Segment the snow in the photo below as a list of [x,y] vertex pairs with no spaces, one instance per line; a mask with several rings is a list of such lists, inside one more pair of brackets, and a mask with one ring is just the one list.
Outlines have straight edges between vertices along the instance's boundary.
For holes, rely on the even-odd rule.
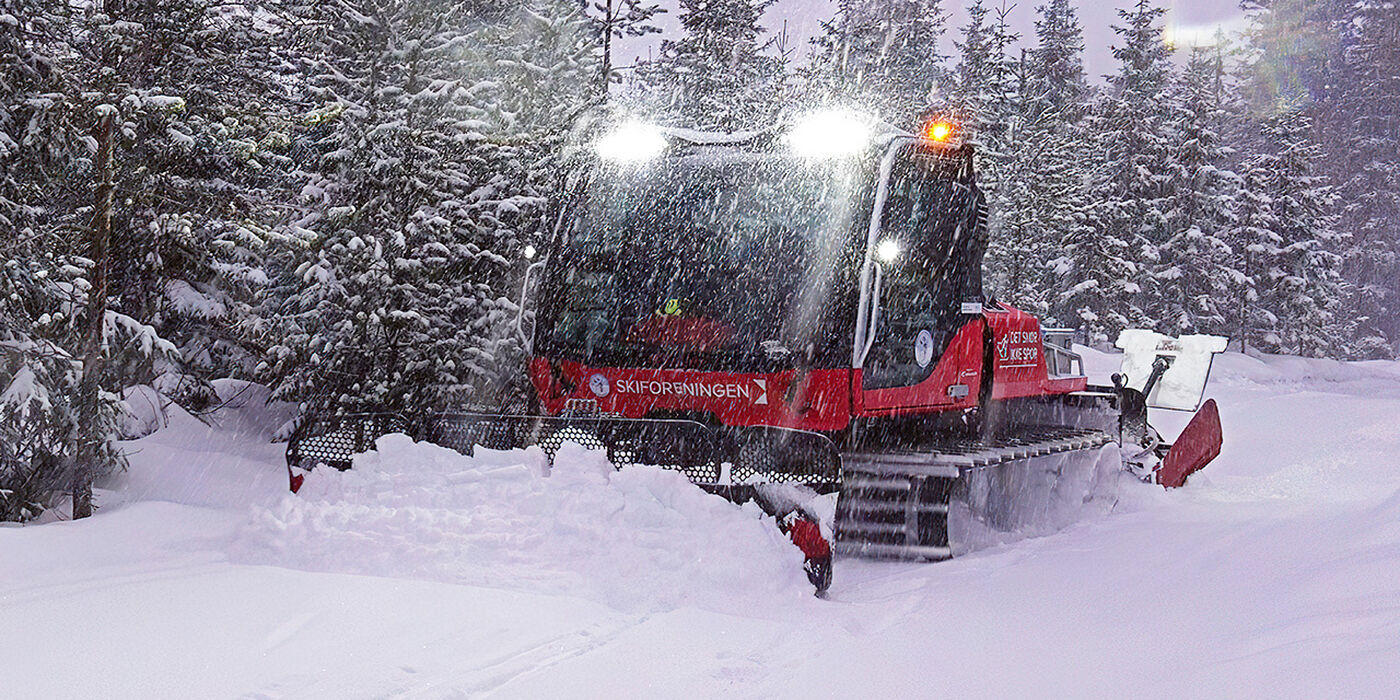
[[165,285],[165,298],[175,312],[205,319],[220,319],[225,317],[228,312],[227,308],[223,303],[196,289],[187,282],[180,280],[172,280]]
[[271,393],[264,387],[236,380],[223,379],[212,384],[223,407],[209,416],[196,417],[153,391],[140,390],[127,394],[128,409],[137,411],[137,419],[165,424],[165,428],[141,439],[124,443],[130,464],[127,470],[111,477],[103,504],[114,506],[141,501],[165,501],[198,506],[240,509],[282,493],[287,485],[287,473],[281,465],[286,445],[270,442],[275,432],[292,417],[293,407],[280,402],[267,403]]
[[616,471],[601,453],[590,453],[568,443],[551,473],[542,451],[482,452],[475,459],[398,434],[379,439],[378,452],[357,457],[351,471],[313,470],[296,496],[288,494],[256,513],[234,549],[239,560],[311,570],[400,575],[474,585],[574,595],[597,599],[624,610],[664,610],[694,604],[718,610],[734,606],[731,591],[744,590],[750,607],[808,596],[801,555],[755,505],[743,508],[693,487],[681,473],[643,467]]
[[[813,599],[792,569],[791,553],[757,514],[706,496],[660,471],[608,471],[596,456],[574,450],[550,475],[530,452],[487,453],[473,460],[393,435],[348,473],[313,472],[302,496],[288,496],[280,445],[265,441],[283,415],[243,404],[241,417],[169,415],[169,426],[128,445],[132,468],[100,491],[97,517],[0,530],[0,609],[13,634],[0,636],[0,677],[13,697],[517,697],[639,695],[778,697],[880,696],[1034,697],[1392,697],[1400,693],[1400,512],[1400,363],[1346,363],[1230,353],[1217,357],[1207,394],[1219,402],[1227,441],[1221,457],[1180,491],[1125,482],[1114,512],[1056,533],[929,565],[838,559],[830,600]],[[1116,368],[1116,356],[1079,347],[1096,382]],[[1163,412],[1152,417],[1169,438],[1190,416]]]
[[123,390],[122,397],[125,409],[122,418],[122,438],[131,439],[145,437],[169,425],[168,411],[181,409],[152,387],[145,385],[138,385]]
[[46,390],[39,382],[32,369],[26,366],[18,369],[0,396],[0,406],[15,406],[19,415],[26,415],[31,403],[37,403],[44,411],[51,404]]

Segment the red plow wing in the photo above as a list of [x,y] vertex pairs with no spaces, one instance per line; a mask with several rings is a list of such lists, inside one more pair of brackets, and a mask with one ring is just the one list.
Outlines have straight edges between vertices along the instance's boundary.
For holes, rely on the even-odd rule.
[[1166,488],[1182,487],[1190,475],[1204,467],[1220,454],[1222,443],[1222,431],[1218,409],[1214,399],[1208,399],[1188,424],[1163,460],[1157,475],[1157,481]]

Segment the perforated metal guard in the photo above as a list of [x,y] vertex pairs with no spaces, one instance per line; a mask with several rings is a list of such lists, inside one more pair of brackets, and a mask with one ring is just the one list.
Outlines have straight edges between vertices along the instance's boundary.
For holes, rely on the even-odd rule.
[[839,453],[829,438],[818,433],[780,428],[752,427],[732,429],[737,447],[732,474],[732,481],[739,484],[771,482],[838,484],[842,462]]
[[493,449],[521,448],[533,445],[541,447],[552,460],[565,442],[577,443],[587,449],[604,450],[610,461],[619,468],[642,465],[678,470],[697,483],[715,483],[720,475],[723,452],[713,433],[702,424],[683,420],[637,420],[618,418],[577,417],[511,416],[461,413],[439,415],[430,422],[424,439],[469,455],[478,446]]
[[821,434],[778,428],[724,428],[719,431],[689,420],[524,416],[466,413],[433,415],[416,434],[409,421],[395,414],[362,414],[308,420],[290,441],[287,453],[288,464],[309,468],[321,463],[340,469],[349,468],[352,455],[372,449],[377,437],[397,431],[470,455],[476,447],[500,450],[539,445],[552,460],[564,442],[574,442],[588,449],[604,450],[614,466],[655,466],[683,472],[691,481],[703,485],[749,485],[771,482],[791,482],[833,486],[839,482],[840,456],[831,441]]
[[394,433],[413,434],[408,420],[396,414],[376,413],[304,418],[289,441],[286,456],[289,465],[307,468],[324,465],[342,470],[349,469],[354,455],[373,450],[378,437]]

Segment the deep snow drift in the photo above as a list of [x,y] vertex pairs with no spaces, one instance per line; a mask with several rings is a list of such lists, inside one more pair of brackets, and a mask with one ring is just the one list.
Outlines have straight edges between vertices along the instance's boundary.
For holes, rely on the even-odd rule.
[[[395,434],[378,440],[378,451],[357,457],[351,471],[313,470],[300,490],[256,511],[235,552],[238,560],[314,570],[401,576],[597,598],[622,609],[665,609],[698,604],[715,609],[739,603],[746,608],[773,603],[772,596],[801,597],[810,589],[801,570],[802,556],[755,504],[740,507],[693,487],[680,472],[646,468],[613,469],[603,454],[566,443],[551,471],[543,451],[477,451],[475,458]],[[745,591],[745,599],[733,600],[733,591]]]
[[[1178,492],[1126,481],[1114,512],[1055,533],[932,565],[839,560],[830,601],[813,599],[797,569],[798,555],[759,514],[702,494],[673,474],[646,470],[611,471],[593,455],[575,451],[547,476],[537,453],[490,453],[473,460],[394,436],[347,474],[315,473],[300,496],[287,495],[280,445],[266,441],[286,415],[246,403],[212,427],[176,410],[167,427],[130,444],[133,468],[100,492],[102,511],[89,521],[0,529],[0,614],[11,633],[0,636],[0,695],[19,697],[530,697],[616,694],[786,697],[900,695],[1166,697],[1387,697],[1400,690],[1400,365],[1226,356],[1219,358],[1208,393],[1220,403],[1226,443],[1221,457]],[[1101,378],[1116,367],[1115,357],[1088,352],[1089,371]],[[1168,436],[1184,425],[1187,415],[1153,415]]]

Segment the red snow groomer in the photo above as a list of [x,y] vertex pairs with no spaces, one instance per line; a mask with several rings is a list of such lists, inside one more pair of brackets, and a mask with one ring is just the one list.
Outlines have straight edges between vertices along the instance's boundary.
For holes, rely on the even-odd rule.
[[1090,386],[1068,331],[1043,329],[1037,319],[987,295],[982,286],[982,261],[987,242],[987,206],[975,180],[974,153],[953,124],[937,120],[921,135],[902,133],[852,113],[827,111],[774,130],[725,136],[625,123],[584,140],[587,157],[572,172],[553,236],[527,274],[520,323],[541,415],[445,414],[424,419],[379,415],[307,420],[288,446],[295,487],[301,470],[323,462],[343,468],[378,435],[396,430],[461,450],[541,445],[551,456],[565,440],[605,449],[614,463],[679,469],[701,487],[740,502],[752,498],[785,518],[819,589],[829,582],[828,539],[837,554],[937,560],[1013,536],[1056,530],[1110,491],[1124,466],[1144,479],[1175,487],[1219,454],[1221,435],[1214,403],[1208,402],[1172,448],[1147,423],[1147,406],[1192,410],[1198,408],[1213,353],[1224,350],[1221,339],[1199,335],[1175,340],[1140,330],[1123,333],[1124,365],[1111,386]]

